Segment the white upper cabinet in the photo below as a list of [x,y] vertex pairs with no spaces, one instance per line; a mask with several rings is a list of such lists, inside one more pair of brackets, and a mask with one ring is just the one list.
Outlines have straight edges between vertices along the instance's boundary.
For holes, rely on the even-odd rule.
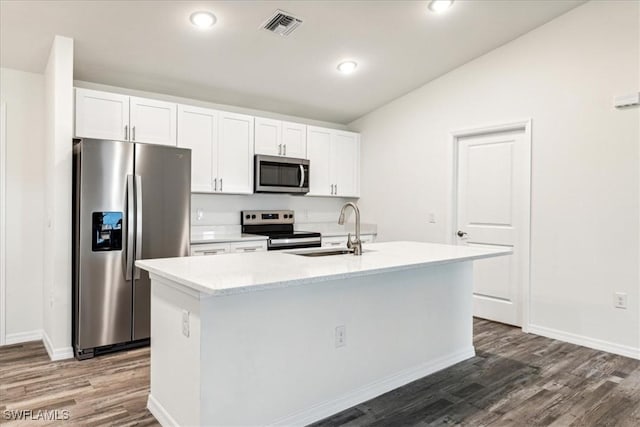
[[307,147],[306,138],[306,126],[301,124],[264,118],[255,118],[255,154],[259,154],[300,158],[306,158]]
[[351,132],[339,131],[334,131],[332,143],[332,159],[331,163],[334,188],[334,195],[342,197],[360,197],[360,147],[359,134]]
[[80,137],[139,142],[175,146],[177,134],[177,105],[172,103],[80,88],[76,88],[75,120],[75,136]]
[[330,174],[331,168],[331,135],[332,131],[329,129],[309,126],[307,129],[307,152],[310,163],[309,190],[308,196],[330,196],[333,192],[333,186]]
[[282,133],[283,155],[295,158],[307,158],[307,138],[306,125],[289,122],[282,122]]
[[310,187],[309,196],[360,197],[360,143],[359,134],[331,129],[309,126],[307,134],[307,151],[310,162]]
[[218,121],[218,112],[210,109],[178,105],[178,146],[192,150],[191,184],[192,192],[211,192],[216,191],[214,180],[217,176],[217,163],[214,169],[214,149],[217,150]]
[[135,97],[130,97],[130,140],[134,142],[140,142],[165,145],[176,145],[177,104],[173,103]]
[[80,137],[115,140],[128,140],[129,122],[129,98],[128,96],[92,90],[76,88],[75,91],[75,105],[76,109],[75,132],[75,136]]
[[274,156],[282,155],[282,122],[277,120],[255,117],[255,154],[271,155]]
[[252,116],[222,112],[216,110],[180,105],[178,109],[178,146],[192,149],[192,192],[205,192],[239,194],[251,194],[253,190],[253,163],[254,121]]
[[220,191],[227,193],[242,194],[253,194],[254,132],[254,116],[244,115],[224,112],[220,112],[219,118],[218,159],[218,175]]

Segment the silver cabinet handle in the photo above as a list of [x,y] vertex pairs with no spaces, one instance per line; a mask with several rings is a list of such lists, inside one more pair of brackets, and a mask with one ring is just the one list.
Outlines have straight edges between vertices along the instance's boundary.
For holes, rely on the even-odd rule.
[[132,141],[135,141],[136,137],[136,131],[135,133],[136,128],[134,125],[132,128]]
[[[135,175],[136,207],[136,241],[135,245],[136,247],[136,260],[142,259],[142,192],[142,181],[140,175]],[[134,279],[140,279],[140,269],[136,267],[134,275]]]
[[301,177],[299,187],[302,188],[305,180],[305,170],[303,165],[299,165],[300,170],[301,174]]
[[337,189],[338,187],[336,183],[334,187],[335,189],[334,195],[337,195],[338,193]]
[[457,235],[457,236],[462,238],[463,237],[467,235],[469,233],[460,230],[456,233]]
[[286,144],[284,144],[283,147],[283,155],[287,156],[286,155]]
[[217,180],[218,182],[217,176],[214,180],[214,191],[217,191]]
[[220,191],[223,191],[223,180],[224,179],[220,178]]
[[333,184],[331,184],[331,190],[330,194],[333,195],[334,194],[333,191]]
[[213,255],[221,253],[224,253],[225,251],[224,249],[221,249],[217,250],[212,250],[199,252],[202,253],[204,255]]
[[125,125],[124,128],[125,135],[124,136],[124,140],[127,141],[128,139],[128,125]]
[[244,252],[248,252],[255,251],[259,249],[259,247],[249,247],[245,248],[242,248],[242,249]]
[[135,227],[134,208],[135,200],[134,179],[133,175],[127,175],[127,234],[126,252],[125,279],[128,281],[132,279],[133,258],[135,242],[134,241],[134,231]]
[[278,147],[278,155],[282,155],[282,144],[279,144]]

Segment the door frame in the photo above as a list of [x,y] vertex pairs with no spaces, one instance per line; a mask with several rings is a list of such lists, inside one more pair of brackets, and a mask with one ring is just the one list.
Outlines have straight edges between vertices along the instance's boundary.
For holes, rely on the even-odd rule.
[[532,118],[510,121],[501,123],[463,129],[450,132],[450,148],[452,171],[450,194],[450,215],[448,219],[448,234],[447,243],[456,244],[454,237],[457,225],[458,156],[460,139],[468,137],[501,132],[522,131],[524,135],[525,152],[528,156],[523,173],[524,181],[524,186],[529,193],[523,198],[525,205],[522,210],[521,222],[524,226],[521,235],[522,245],[521,249],[523,258],[526,262],[521,273],[522,285],[520,290],[522,315],[522,331],[528,333],[530,320],[531,244],[531,175],[532,145]]
[[0,346],[6,344],[6,165],[7,145],[6,136],[7,132],[6,113],[6,103],[0,100]]

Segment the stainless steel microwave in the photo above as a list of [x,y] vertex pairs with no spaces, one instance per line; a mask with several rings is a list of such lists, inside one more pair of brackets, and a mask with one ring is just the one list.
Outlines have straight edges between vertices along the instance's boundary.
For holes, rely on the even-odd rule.
[[255,193],[284,193],[303,194],[309,192],[309,170],[310,162],[306,159],[290,158],[274,156],[260,155],[255,155],[254,189]]

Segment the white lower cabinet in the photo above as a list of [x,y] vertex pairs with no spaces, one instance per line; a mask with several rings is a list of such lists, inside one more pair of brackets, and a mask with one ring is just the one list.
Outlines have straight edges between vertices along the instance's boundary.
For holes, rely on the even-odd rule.
[[267,250],[267,240],[259,240],[257,241],[242,241],[218,243],[200,244],[192,244],[190,248],[190,256],[219,255],[231,253],[237,253],[258,252]]
[[267,243],[266,239],[261,241],[252,241],[232,242],[230,245],[230,249],[232,253],[256,252],[263,251],[267,251]]
[[230,243],[214,243],[210,244],[201,244],[191,245],[190,252],[191,256],[215,255],[219,255],[223,254],[230,253]]
[[[347,243],[348,235],[342,235],[340,236],[336,236],[322,237],[322,247],[344,247]],[[373,243],[375,240],[375,234],[362,234],[361,239],[362,243]],[[356,237],[352,233],[352,239]]]

